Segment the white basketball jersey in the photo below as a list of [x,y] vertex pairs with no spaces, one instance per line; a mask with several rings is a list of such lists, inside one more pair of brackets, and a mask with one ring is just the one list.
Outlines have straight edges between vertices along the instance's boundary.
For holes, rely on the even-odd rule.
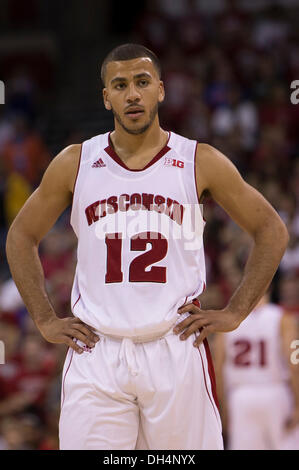
[[115,153],[110,140],[110,133],[105,133],[83,142],[72,206],[71,223],[78,239],[77,265],[72,294],[72,306],[73,314],[105,334],[114,334],[132,337],[146,332],[151,333],[168,330],[178,317],[177,310],[179,306],[199,295],[205,287],[205,267],[202,235],[204,223],[200,209],[195,180],[195,164],[196,142],[170,132],[166,146],[141,170],[130,170]]
[[283,313],[283,309],[275,304],[268,303],[252,311],[250,315],[245,319],[237,329],[224,335],[225,347],[225,354],[226,358],[224,368],[224,378],[226,386],[228,390],[237,386],[248,385],[276,383],[280,383],[288,379],[288,366],[283,356],[280,330],[281,320]]

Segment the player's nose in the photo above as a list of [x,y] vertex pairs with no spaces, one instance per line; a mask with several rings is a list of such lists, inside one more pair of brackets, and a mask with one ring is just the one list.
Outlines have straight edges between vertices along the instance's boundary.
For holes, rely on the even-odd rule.
[[139,92],[136,87],[134,83],[131,83],[127,88],[127,102],[130,103],[135,102],[139,102],[141,97]]

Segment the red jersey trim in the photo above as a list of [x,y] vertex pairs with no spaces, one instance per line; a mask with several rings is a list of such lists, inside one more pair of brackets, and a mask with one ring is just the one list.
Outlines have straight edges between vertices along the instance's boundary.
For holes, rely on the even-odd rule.
[[81,298],[81,294],[80,293],[77,299],[72,308],[72,311],[80,299]]
[[80,168],[81,164],[81,160],[82,154],[83,143],[81,143],[80,153],[78,165],[75,179],[73,187],[73,192],[71,209],[71,213],[70,220],[72,219],[73,206],[74,200],[75,191],[78,178]]
[[194,153],[194,160],[193,158],[194,164],[193,162],[194,166],[194,180],[195,186],[198,202],[200,205],[200,199],[198,193],[196,179],[196,156],[198,144],[198,142],[196,142]]
[[117,154],[113,148],[110,136],[111,132],[110,131],[108,138],[109,145],[104,149],[107,154],[118,164],[122,167],[129,171],[134,172],[138,172],[143,171],[150,167],[151,166],[164,156],[170,149],[167,144],[169,143],[171,132],[169,132],[168,140],[167,141],[165,145],[158,153],[144,168],[140,169],[132,169],[128,167],[127,166],[121,159]]
[[[198,142],[196,142],[196,144],[194,154],[194,180],[195,188],[197,196],[198,204],[202,204],[200,202],[200,198],[198,192],[197,185],[197,181],[196,164],[196,157],[198,145]],[[203,219],[205,223],[206,221],[206,220],[203,215]]]
[[83,143],[81,143],[80,153],[78,165],[75,179],[73,189],[73,197],[74,195],[75,189],[78,177],[80,167],[81,163],[82,151]]

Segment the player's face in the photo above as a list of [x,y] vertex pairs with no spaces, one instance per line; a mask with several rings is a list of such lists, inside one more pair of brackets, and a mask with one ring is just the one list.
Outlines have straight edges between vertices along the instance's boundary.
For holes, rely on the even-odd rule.
[[106,109],[111,110],[116,120],[127,133],[134,134],[140,134],[146,131],[154,121],[158,111],[158,104],[164,100],[164,87],[150,58],[143,57],[125,61],[115,61],[107,63],[105,82],[106,86],[103,91],[104,102]]

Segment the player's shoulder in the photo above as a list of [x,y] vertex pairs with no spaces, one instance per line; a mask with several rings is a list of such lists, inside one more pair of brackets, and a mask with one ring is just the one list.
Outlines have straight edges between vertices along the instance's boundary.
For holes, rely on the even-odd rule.
[[53,160],[53,163],[58,167],[63,167],[66,169],[75,167],[77,169],[81,159],[83,152],[86,153],[88,149],[94,147],[98,150],[107,146],[110,132],[106,132],[106,133],[93,136],[85,140],[80,143],[71,144],[63,148],[56,156]]
[[213,146],[207,143],[203,142],[171,132],[170,133],[169,141],[167,145],[177,153],[178,155],[191,163],[196,165],[197,171],[201,176],[202,180],[207,180],[207,182],[215,177],[215,170],[219,169],[219,171],[226,169],[228,165],[232,165],[229,159]]
[[106,147],[109,143],[109,136],[110,132],[106,132],[106,133],[93,136],[79,143],[69,145],[61,150],[61,152],[57,155],[56,159],[63,164],[69,166],[77,166],[82,156],[83,151],[87,152],[87,148],[94,147],[98,150]]
[[72,144],[62,148],[54,157],[52,160],[52,163],[61,164],[69,164],[80,157],[80,155],[82,148],[82,143],[75,143],[77,144]]
[[82,147],[82,144],[71,144],[60,151],[51,161],[43,176],[40,186],[42,189],[46,187],[55,187],[64,188],[68,191],[72,191],[73,185],[76,177],[77,171],[79,164]]
[[[245,189],[244,181],[239,172],[238,169],[232,161],[218,149],[207,143],[198,142],[196,150],[196,160],[195,162],[197,175],[200,175],[200,179],[203,187],[208,190],[213,190],[215,195],[229,191],[233,188]],[[234,185],[232,185],[232,181],[234,181]]]
[[218,163],[222,164],[229,161],[229,159],[216,148],[213,146],[207,143],[201,142],[197,142],[196,153],[196,159],[197,163],[201,164],[204,163],[206,168],[207,167],[214,167],[214,165]]
[[66,175],[73,172],[78,166],[82,149],[82,143],[80,144],[72,144],[62,149],[53,159],[48,169],[51,173],[55,173],[63,175]]
[[57,155],[56,159],[60,161],[65,164],[71,164],[73,163],[77,160],[79,160],[82,149],[83,142],[78,144],[73,144],[69,145],[61,150],[59,154]]
[[107,132],[101,134],[95,135],[89,138],[82,143],[82,148],[84,152],[85,153],[90,153],[94,148],[98,153],[98,151],[107,147],[111,145],[110,137],[111,131],[107,131]]

